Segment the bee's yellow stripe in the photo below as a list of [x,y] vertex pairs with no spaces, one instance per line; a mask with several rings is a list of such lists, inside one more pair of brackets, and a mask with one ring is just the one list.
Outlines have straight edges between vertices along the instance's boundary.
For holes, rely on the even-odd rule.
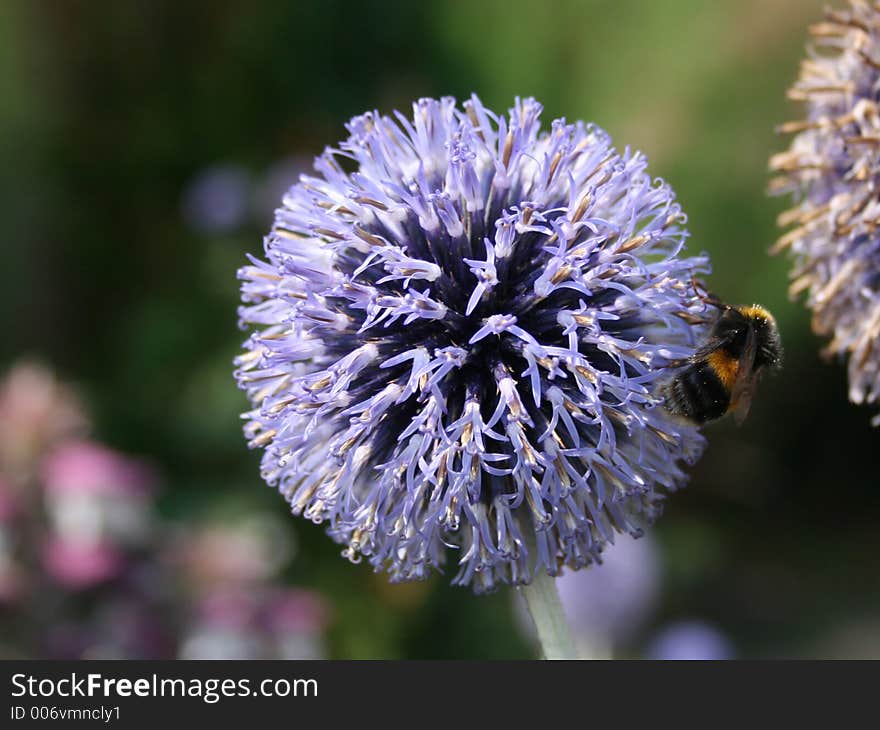
[[738,374],[739,364],[738,360],[732,357],[722,350],[719,350],[710,354],[707,359],[709,365],[721,381],[727,391],[731,390]]
[[738,310],[743,316],[749,319],[762,319],[769,322],[775,322],[773,315],[767,310],[758,304],[755,305],[739,307]]

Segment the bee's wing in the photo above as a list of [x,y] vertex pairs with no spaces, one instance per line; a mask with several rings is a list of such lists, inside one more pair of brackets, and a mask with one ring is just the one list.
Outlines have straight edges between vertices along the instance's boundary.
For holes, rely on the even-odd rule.
[[674,369],[697,364],[703,361],[711,354],[724,346],[727,341],[725,338],[714,337],[704,344],[689,357],[669,361],[665,367]]
[[730,338],[713,336],[704,344],[689,358],[689,363],[694,364],[699,363],[705,360],[712,354],[730,343]]
[[731,391],[730,402],[737,425],[741,425],[748,414],[757,383],[758,373],[754,368],[754,364],[757,352],[757,339],[754,329],[750,327],[747,331],[747,338],[743,351],[738,360],[737,374]]

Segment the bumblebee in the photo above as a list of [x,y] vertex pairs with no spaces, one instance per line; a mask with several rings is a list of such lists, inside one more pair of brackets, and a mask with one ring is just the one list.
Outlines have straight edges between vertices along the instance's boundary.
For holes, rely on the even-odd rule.
[[782,350],[780,337],[774,317],[760,305],[729,306],[713,295],[702,293],[701,298],[719,312],[707,340],[670,380],[662,386],[666,409],[699,425],[717,419],[732,411],[737,424],[741,424],[748,413],[758,380],[763,371],[776,369],[781,365]]

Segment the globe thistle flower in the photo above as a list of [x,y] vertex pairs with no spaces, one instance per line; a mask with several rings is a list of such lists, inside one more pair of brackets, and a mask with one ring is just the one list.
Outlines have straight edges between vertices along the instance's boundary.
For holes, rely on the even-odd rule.
[[810,27],[814,45],[802,65],[800,76],[789,92],[790,98],[806,103],[806,120],[782,124],[781,131],[795,135],[788,150],[770,158],[770,169],[781,174],[770,183],[772,194],[792,193],[796,206],[779,216],[780,226],[794,226],[775,244],[774,252],[789,249],[795,261],[790,289],[793,297],[805,291],[815,333],[831,337],[826,353],[848,358],[849,396],[854,403],[875,403],[880,397],[880,200],[876,178],[880,172],[880,112],[877,101],[880,90],[880,9],[856,0],[846,12],[827,12],[827,21]]
[[609,136],[596,126],[555,120],[547,132],[540,129],[541,106],[533,99],[518,100],[507,115],[495,115],[473,96],[460,109],[452,98],[418,100],[411,116],[365,113],[347,124],[348,138],[315,159],[316,176],[303,175],[284,197],[261,258],[242,268],[241,325],[253,330],[237,363],[236,378],[255,407],[244,415],[250,447],[263,447],[262,477],[287,497],[293,512],[323,524],[353,562],[363,557],[395,581],[422,579],[444,564],[448,547],[457,550],[458,572],[453,581],[485,592],[501,583],[526,584],[541,571],[554,576],[564,564],[576,569],[592,563],[617,532],[636,534],[658,515],[663,494],[685,483],[685,464],[697,458],[704,444],[697,430],[662,409],[655,387],[674,361],[691,355],[704,330],[705,305],[694,292],[692,276],[707,269],[705,258],[682,256],[686,220],[668,185],[649,176],[643,154],[613,149]]

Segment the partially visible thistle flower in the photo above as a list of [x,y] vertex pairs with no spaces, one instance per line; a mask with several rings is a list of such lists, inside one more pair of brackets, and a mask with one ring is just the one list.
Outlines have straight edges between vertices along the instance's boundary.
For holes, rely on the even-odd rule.
[[[555,581],[566,619],[576,644],[579,656],[593,659],[611,658],[634,637],[655,608],[659,594],[661,575],[660,555],[656,544],[649,533],[637,540],[619,538],[613,548],[603,555],[600,569],[577,571],[564,571]],[[527,639],[537,638],[535,628],[528,614],[526,602],[517,593],[514,603],[514,616]]]
[[880,396],[880,171],[880,8],[855,0],[847,12],[827,11],[827,21],[810,27],[814,45],[802,65],[800,77],[788,93],[791,99],[806,102],[806,120],[782,124],[781,131],[795,134],[788,151],[772,156],[769,167],[780,175],[771,182],[772,194],[793,193],[795,207],[779,216],[780,226],[795,226],[777,241],[774,251],[791,250],[795,263],[790,290],[792,297],[807,291],[807,304],[813,311],[813,329],[819,334],[832,337],[826,352],[849,357],[849,398],[856,403],[876,403]]
[[716,661],[734,659],[736,652],[727,636],[714,626],[698,620],[688,620],[671,624],[665,627],[655,636],[646,649],[646,658],[653,660],[662,660],[679,661],[683,660]]
[[613,649],[626,644],[641,627],[656,605],[660,590],[661,570],[659,548],[648,535],[639,540],[622,539],[610,552],[599,571],[567,572],[557,580],[561,600],[573,632],[584,647],[581,655],[592,656],[603,647],[609,657],[613,655]]
[[528,583],[540,570],[554,576],[562,563],[577,569],[593,562],[618,531],[636,534],[659,513],[662,493],[684,484],[684,463],[698,458],[704,442],[698,432],[661,409],[654,388],[674,360],[691,355],[702,333],[705,306],[693,290],[692,276],[707,269],[704,257],[682,257],[685,218],[668,185],[649,176],[642,154],[613,150],[609,136],[595,126],[558,120],[541,133],[538,102],[518,99],[508,115],[495,115],[474,96],[459,109],[452,98],[418,100],[411,116],[367,113],[348,123],[349,138],[315,159],[316,176],[304,176],[285,196],[265,245],[265,258],[242,268],[242,326],[254,329],[237,361],[237,380],[254,405],[245,428],[251,447],[263,447],[262,476],[288,499],[294,513],[324,523],[353,562],[363,556],[397,580],[421,579],[444,563],[448,546],[458,550],[456,583],[488,591],[500,583]]

